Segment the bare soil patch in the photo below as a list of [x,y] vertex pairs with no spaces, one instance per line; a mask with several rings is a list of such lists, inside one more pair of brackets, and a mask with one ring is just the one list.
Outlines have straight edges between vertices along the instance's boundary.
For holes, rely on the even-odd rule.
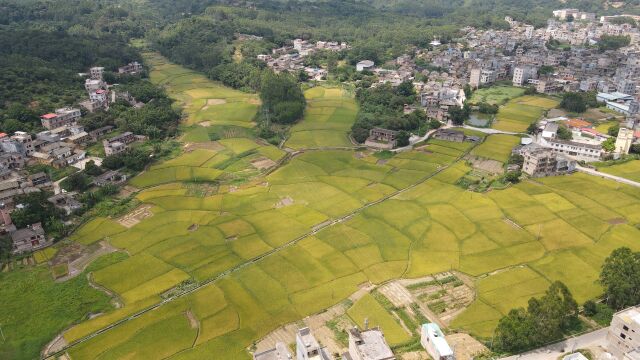
[[294,200],[290,197],[288,196],[278,201],[280,202],[276,203],[275,208],[280,208],[292,205],[294,204]]
[[201,149],[219,151],[223,150],[226,148],[224,146],[217,142],[204,142],[200,143],[188,143],[183,146],[184,150],[188,152],[188,151],[192,151],[197,149]]
[[276,164],[273,160],[263,157],[262,157],[255,160],[251,161],[252,166],[260,170],[262,170],[270,168],[276,165]]
[[153,214],[150,209],[153,206],[149,205],[142,205],[135,209],[131,212],[118,219],[118,223],[128,228],[130,228],[134,226],[140,222],[144,219],[153,216]]
[[203,127],[209,127],[211,126],[211,122],[209,121],[204,121],[197,124]]
[[608,220],[608,223],[612,225],[619,225],[626,224],[627,222],[627,220],[623,218],[613,218]]
[[484,345],[469,335],[464,333],[458,333],[445,336],[445,337],[451,348],[455,349],[456,353],[456,360],[471,360],[477,355],[488,350]]
[[482,170],[492,174],[503,174],[504,172],[503,163],[495,160],[489,159],[476,158],[470,155],[467,159],[472,165],[476,169]]

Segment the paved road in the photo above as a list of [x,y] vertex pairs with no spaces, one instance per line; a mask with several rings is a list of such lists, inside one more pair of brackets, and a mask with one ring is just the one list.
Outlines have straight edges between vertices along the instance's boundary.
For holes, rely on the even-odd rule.
[[463,128],[477,131],[488,134],[497,134],[518,135],[523,135],[530,136],[529,134],[525,133],[512,132],[504,131],[499,130],[490,128],[484,128],[476,127],[468,125],[464,125]]
[[574,351],[578,349],[592,347],[596,347],[600,346],[606,349],[606,335],[609,327],[607,327],[573,338],[554,344],[534,350],[521,354],[503,358],[499,360],[545,360],[556,359],[561,355],[565,353]]
[[640,182],[633,181],[625,178],[605,173],[597,171],[597,170],[580,166],[575,167],[579,171],[590,175],[597,176],[615,181],[636,187],[640,187]]

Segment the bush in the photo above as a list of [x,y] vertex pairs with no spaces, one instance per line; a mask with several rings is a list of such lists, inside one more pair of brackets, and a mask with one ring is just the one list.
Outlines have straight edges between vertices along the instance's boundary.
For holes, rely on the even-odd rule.
[[596,314],[597,312],[597,306],[594,300],[589,300],[585,302],[583,306],[584,313],[585,315],[590,317]]

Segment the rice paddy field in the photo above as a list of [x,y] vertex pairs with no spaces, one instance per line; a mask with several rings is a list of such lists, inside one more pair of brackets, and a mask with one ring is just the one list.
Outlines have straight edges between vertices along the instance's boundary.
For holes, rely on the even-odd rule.
[[493,128],[504,131],[513,132],[525,132],[527,128],[531,123],[540,119],[545,112],[559,105],[559,101],[551,98],[539,96],[520,96],[508,101],[505,105],[501,106],[493,124]]
[[[145,359],[149,358],[202,359],[214,355],[222,359],[250,359],[247,347],[273,330],[339,303],[367,283],[380,284],[393,278],[414,278],[455,269],[477,278],[478,299],[455,320],[451,326],[481,337],[489,337],[500,317],[546,289],[550,281],[563,280],[580,303],[602,291],[595,281],[604,258],[614,249],[624,245],[640,251],[639,208],[640,190],[581,173],[522,182],[505,190],[474,194],[453,184],[471,169],[460,159],[470,151],[501,159],[513,137],[492,137],[474,150],[474,144],[431,141],[423,148],[381,159],[369,153],[346,150],[303,151],[271,172],[242,183],[211,183],[208,178],[195,183],[176,174],[190,167],[191,180],[197,170],[220,179],[233,175],[243,167],[215,158],[221,154],[240,154],[255,151],[277,152],[245,138],[223,139],[216,148],[199,148],[150,169],[159,172],[145,179],[136,198],[151,206],[152,215],[129,228],[109,227],[106,219],[98,219],[82,227],[73,239],[88,245],[104,239],[129,254],[91,272],[93,282],[117,294],[123,306],[77,324],[62,333],[67,343],[79,340],[122,319],[129,319],[68,349],[72,359]],[[392,343],[399,343],[408,335],[371,297],[355,302],[348,314],[359,324],[365,315],[384,330]],[[165,302],[173,293],[199,284],[197,290]],[[162,171],[175,172],[163,179]],[[137,313],[161,303],[152,311]]]
[[358,109],[353,95],[340,88],[327,88],[318,86],[305,91],[305,97],[307,101],[307,107],[304,118],[291,129],[291,135],[285,146],[295,149],[338,147],[351,147],[352,144],[348,137],[350,129],[355,120]]
[[212,125],[226,125],[250,128],[255,126],[253,118],[259,105],[259,100],[256,94],[249,94],[234,90],[212,81],[202,74],[171,63],[158,54],[154,53],[144,53],[145,60],[152,68],[149,75],[152,82],[163,86],[170,96],[179,101],[187,115],[185,125],[201,124],[208,121]]
[[520,143],[520,138],[516,136],[500,134],[496,134],[487,137],[483,143],[472,150],[471,155],[493,160],[499,161],[503,163],[507,162],[511,154],[511,150]]
[[524,90],[523,88],[508,86],[493,86],[491,87],[479,89],[474,91],[470,101],[472,104],[476,104],[484,102],[491,104],[496,104],[501,105],[512,99],[524,95]]
[[597,171],[599,171],[613,175],[623,177],[635,181],[640,181],[640,160],[633,160],[622,163],[608,166],[599,166]]

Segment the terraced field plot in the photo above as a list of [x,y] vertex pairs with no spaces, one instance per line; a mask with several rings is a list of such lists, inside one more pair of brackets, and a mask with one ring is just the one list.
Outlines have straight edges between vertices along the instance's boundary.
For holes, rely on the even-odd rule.
[[253,118],[260,102],[255,94],[249,94],[234,90],[212,81],[199,73],[168,62],[158,54],[152,53],[144,54],[146,60],[151,66],[150,78],[152,82],[163,86],[171,97],[179,100],[188,116],[184,124],[189,125],[208,122],[212,125],[228,125],[249,128],[254,127]]
[[339,88],[327,88],[319,86],[305,91],[305,97],[307,101],[307,107],[304,118],[291,129],[291,137],[286,141],[286,146],[296,149],[331,147],[348,147],[353,146],[348,137],[348,133],[355,120],[357,112],[357,106],[352,95]]
[[520,138],[516,136],[499,134],[487,136],[485,141],[471,152],[471,155],[473,155],[484,158],[498,161],[505,163],[508,161],[512,148],[519,144]]
[[[418,277],[455,269],[476,276],[503,270],[478,281],[479,298],[453,324],[478,336],[490,336],[498,319],[512,307],[523,305],[528,298],[545,290],[549,280],[564,280],[580,303],[601,291],[594,282],[604,257],[621,245],[640,251],[637,208],[640,190],[582,174],[547,178],[484,194],[468,192],[453,184],[470,170],[463,161],[456,161],[472,144],[430,141],[424,149],[401,153],[383,161],[370,154],[347,151],[310,151],[300,154],[270,174],[236,186],[225,184],[211,192],[198,189],[201,184],[174,182],[151,184],[136,196],[151,206],[152,215],[134,226],[117,232],[99,230],[106,220],[97,220],[80,229],[77,240],[89,244],[108,236],[111,244],[127,251],[132,256],[93,272],[93,281],[118,293],[125,306],[72,327],[63,334],[69,343],[161,301],[171,289],[215,278],[203,287],[77,345],[68,350],[74,359],[150,358],[201,359],[213,355],[225,359],[248,359],[247,347],[277,327],[323,310],[345,299],[366,282],[378,284],[398,277]],[[219,141],[225,150],[198,149],[154,167],[151,171],[182,167],[202,168],[220,153],[254,151],[252,141]],[[224,177],[236,170],[230,166],[218,169]],[[358,322],[362,313],[353,309],[352,313]]]
[[541,118],[544,112],[559,105],[559,101],[550,98],[535,96],[523,96],[512,99],[500,108],[493,126],[495,129],[512,132],[525,132],[528,126],[533,122]]

